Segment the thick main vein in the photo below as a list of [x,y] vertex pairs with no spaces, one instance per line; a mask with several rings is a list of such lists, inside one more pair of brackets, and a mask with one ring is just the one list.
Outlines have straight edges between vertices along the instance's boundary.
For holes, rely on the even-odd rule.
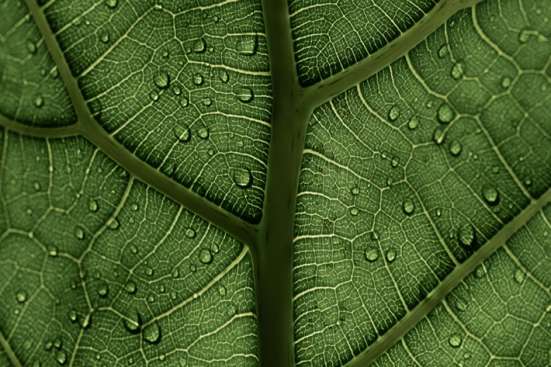
[[7,356],[13,367],[22,367],[22,365],[15,353],[1,331],[0,332],[0,347],[3,349]]
[[[49,53],[57,67],[60,75],[76,113],[78,121],[73,128],[95,145],[123,168],[145,183],[171,198],[181,205],[227,232],[243,243],[250,247],[254,254],[256,227],[209,201],[162,173],[157,169],[136,157],[103,129],[91,114],[78,84],[77,79],[73,76],[62,50],[41,8],[35,0],[24,0],[43,38]],[[25,132],[20,127],[18,131]]]
[[313,106],[317,106],[323,103],[359,83],[367,79],[403,56],[441,26],[453,15],[460,10],[475,5],[482,0],[441,0],[435,7],[414,25],[394,40],[361,61],[328,78],[321,81],[305,89],[305,101]]
[[551,189],[550,189],[536,200],[532,200],[528,206],[517,216],[511,221],[505,225],[491,238],[463,263],[459,265],[437,286],[428,294],[426,298],[410,311],[397,323],[392,327],[381,337],[353,359],[345,366],[350,367],[365,367],[374,361],[402,338],[407,333],[413,328],[437,306],[441,303],[450,292],[455,288],[484,261],[499,249],[535,215],[551,202]]

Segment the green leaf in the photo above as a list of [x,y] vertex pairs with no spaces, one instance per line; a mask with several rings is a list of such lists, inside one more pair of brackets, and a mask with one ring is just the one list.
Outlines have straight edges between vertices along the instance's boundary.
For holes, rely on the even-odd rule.
[[545,366],[551,364],[551,39],[551,5],[545,0],[416,0],[383,2],[280,0],[203,1],[191,3],[166,0],[129,1],[5,0],[0,3],[0,298],[0,366],[312,366]]

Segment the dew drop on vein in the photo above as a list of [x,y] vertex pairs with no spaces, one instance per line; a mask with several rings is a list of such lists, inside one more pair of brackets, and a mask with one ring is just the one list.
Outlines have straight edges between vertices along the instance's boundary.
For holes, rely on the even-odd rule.
[[247,103],[253,100],[254,96],[252,89],[245,87],[243,87],[239,89],[237,93],[237,97],[239,100],[240,101],[244,103]]
[[257,43],[258,43],[256,34],[251,36],[242,38],[237,42],[237,50],[240,54],[244,55],[251,56],[255,54],[257,50]]
[[366,249],[364,255],[367,261],[372,262],[376,261],[377,260],[379,255],[379,251],[376,249],[372,248],[370,249]]
[[170,83],[170,78],[169,74],[165,71],[161,71],[155,75],[154,80],[154,84],[160,89],[165,89],[169,87]]
[[475,232],[473,226],[469,223],[468,223],[461,226],[458,231],[458,239],[460,243],[464,246],[471,246],[474,242],[475,236]]
[[191,131],[189,128],[178,125],[173,128],[173,132],[175,137],[182,143],[184,143],[188,142],[191,138]]

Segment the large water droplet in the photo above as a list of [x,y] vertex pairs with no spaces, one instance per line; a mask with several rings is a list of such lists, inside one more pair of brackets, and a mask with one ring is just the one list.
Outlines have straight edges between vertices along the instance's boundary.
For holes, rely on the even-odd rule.
[[201,263],[205,264],[209,264],[211,263],[213,258],[211,253],[209,249],[201,249],[199,253],[199,259]]
[[138,312],[134,311],[127,318],[123,319],[123,323],[126,330],[131,333],[135,334],[139,332],[141,327],[141,317]]
[[490,205],[496,205],[499,201],[499,193],[495,187],[485,185],[482,189],[482,195],[485,201]]
[[67,360],[67,356],[65,352],[63,351],[57,351],[55,355],[55,358],[57,362],[59,365],[63,365],[65,364]]
[[364,254],[367,261],[372,262],[376,261],[377,260],[379,255],[379,251],[376,249],[372,248],[370,249],[366,249]]
[[251,173],[248,169],[244,168],[239,168],[235,170],[234,171],[233,176],[233,180],[236,185],[241,188],[247,188],[251,186],[253,177]]
[[389,263],[393,262],[396,258],[396,251],[392,249],[391,249],[386,252],[386,258]]
[[409,120],[408,124],[408,128],[411,130],[415,130],[419,125],[419,119],[415,116],[414,116]]
[[413,201],[410,199],[405,199],[402,204],[403,212],[408,215],[410,215],[414,212],[415,208]]
[[18,303],[22,303],[26,302],[27,298],[27,295],[25,291],[24,290],[20,290],[16,292],[16,300]]
[[193,45],[193,51],[196,53],[201,53],[205,52],[206,48],[206,42],[203,38],[199,38],[201,39],[196,40]]
[[460,243],[465,246],[470,246],[473,244],[475,236],[475,232],[473,226],[468,223],[461,226],[458,231],[458,238]]
[[254,96],[254,95],[253,91],[249,88],[245,87],[243,87],[239,89],[237,93],[237,98],[242,102],[247,103],[253,100]]
[[189,128],[178,125],[174,127],[173,132],[175,136],[180,142],[184,143],[188,142],[191,138],[191,131]]
[[449,148],[450,154],[455,157],[460,155],[462,151],[462,146],[460,142],[456,140],[455,140],[451,142]]
[[257,45],[257,37],[258,36],[255,35],[248,37],[241,37],[238,42],[237,45],[237,51],[241,54],[251,56],[249,55],[253,55],[256,53]]
[[447,103],[443,103],[439,108],[437,114],[438,121],[441,123],[446,124],[450,122],[454,119],[455,115],[455,113],[452,109]]
[[202,139],[208,139],[210,134],[208,128],[200,128],[198,131],[198,136]]
[[168,87],[170,83],[170,78],[169,74],[165,71],[160,71],[160,72],[156,74],[154,78],[154,82],[157,87],[161,89],[164,89]]
[[161,331],[160,327],[157,322],[154,322],[144,327],[143,332],[143,337],[145,341],[151,344],[155,344],[160,342],[161,336]]
[[451,347],[456,348],[460,346],[461,346],[462,340],[461,336],[458,334],[452,334],[449,338],[448,342]]

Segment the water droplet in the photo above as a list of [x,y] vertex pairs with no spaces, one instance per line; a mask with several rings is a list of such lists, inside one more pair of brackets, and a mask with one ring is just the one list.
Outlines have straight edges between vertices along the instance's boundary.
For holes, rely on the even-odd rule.
[[203,105],[207,106],[207,107],[212,105],[212,99],[209,97],[204,97],[202,100]]
[[238,42],[237,45],[237,50],[240,54],[250,56],[255,54],[257,49],[257,37],[258,36],[255,35],[248,37],[241,37]]
[[201,263],[206,264],[210,264],[212,261],[212,255],[209,249],[202,249],[199,253],[199,259]]
[[98,291],[98,295],[103,298],[107,297],[108,293],[109,293],[109,289],[107,284],[103,284],[99,287]]
[[475,277],[480,279],[481,278],[485,276],[486,272],[483,266],[481,265],[480,265],[476,267],[475,272]]
[[151,91],[149,95],[151,100],[156,101],[159,99],[159,94],[155,91]]
[[462,150],[462,146],[460,142],[455,140],[451,142],[449,148],[450,154],[453,156],[458,156],[461,154]]
[[464,74],[464,67],[462,63],[461,62],[457,62],[459,63],[454,64],[451,70],[451,75],[454,79],[458,80],[462,78]]
[[90,313],[86,315],[81,319],[81,320],[80,324],[82,329],[86,329],[90,327],[91,323],[91,315]]
[[391,249],[386,252],[386,258],[389,263],[393,262],[396,258],[396,254],[395,250]]
[[233,180],[236,185],[241,188],[247,188],[251,186],[252,184],[253,178],[251,173],[249,169],[243,168],[239,168],[233,171]]
[[53,246],[50,246],[48,250],[48,255],[52,257],[57,257],[58,255],[58,251],[57,247]]
[[100,39],[102,43],[108,43],[110,40],[110,36],[108,32],[105,31],[100,34]]
[[154,272],[154,269],[150,267],[146,267],[145,272],[146,275],[148,276],[152,276]]
[[107,222],[107,225],[109,229],[114,230],[118,229],[120,225],[120,223],[117,218],[109,218]]
[[74,233],[76,238],[80,240],[83,240],[85,238],[85,234],[83,229],[81,227],[77,226]]
[[27,51],[31,54],[35,54],[37,50],[37,48],[36,43],[32,42],[33,41],[28,41],[26,45],[27,49]]
[[198,86],[202,85],[204,80],[202,75],[200,74],[195,74],[193,77],[193,85],[194,83],[197,87]]
[[220,79],[223,83],[227,83],[229,80],[229,74],[224,70],[222,70],[220,74]]
[[105,3],[108,6],[106,7],[112,8],[112,9],[116,7],[118,3],[118,0],[106,0]]
[[139,332],[141,327],[141,317],[138,312],[134,311],[129,317],[123,319],[123,324],[126,330],[132,334],[135,334]]
[[398,167],[399,163],[398,159],[397,158],[393,158],[391,161],[391,166],[394,168]]
[[449,345],[454,348],[455,348],[459,347],[462,343],[462,337],[458,334],[452,334],[449,338]]
[[445,135],[445,130],[444,126],[439,126],[437,127],[436,127],[433,133],[433,140],[437,145],[441,145],[444,142],[446,134]]
[[164,89],[168,87],[170,83],[170,78],[169,74],[165,71],[160,71],[159,73],[155,75],[154,80],[155,85],[160,89]]
[[128,294],[132,294],[136,293],[137,288],[136,284],[132,281],[128,281],[125,286],[125,290]]
[[172,89],[172,90],[174,94],[174,95],[179,96],[181,93],[181,88],[177,86],[174,86]]
[[467,303],[462,299],[458,299],[456,303],[456,306],[457,310],[462,312],[466,310],[467,308]]
[[145,341],[151,344],[155,344],[160,342],[161,336],[161,330],[157,322],[154,322],[144,327],[143,332],[143,337]]
[[403,212],[408,215],[410,215],[414,212],[415,208],[413,201],[409,199],[405,199],[402,204]]
[[185,232],[186,237],[190,238],[194,238],[196,236],[196,232],[195,230],[191,228],[187,228]]
[[37,96],[34,101],[34,103],[35,107],[39,108],[43,106],[44,105],[44,101],[43,97],[39,96]]
[[491,186],[484,186],[482,189],[482,195],[485,201],[490,205],[496,205],[499,201],[499,194],[496,188],[495,188]]
[[501,84],[502,88],[506,89],[510,87],[512,83],[511,79],[508,77],[503,77],[501,81]]
[[206,128],[200,128],[198,131],[198,136],[202,139],[208,139],[208,138],[210,134],[209,130]]
[[63,365],[65,364],[67,360],[67,356],[65,352],[63,351],[57,351],[55,355],[55,358],[59,365]]
[[518,38],[520,43],[527,43],[533,33],[533,31],[528,29],[523,29],[519,34],[519,38]]
[[77,321],[77,314],[75,310],[71,310],[68,315],[70,321],[74,323],[75,322]]
[[377,260],[379,255],[379,251],[376,249],[372,248],[370,249],[366,249],[364,254],[367,261],[372,262],[376,261]]
[[97,212],[99,208],[97,201],[93,199],[90,199],[88,203],[88,207],[89,211],[93,212]]
[[395,121],[399,118],[400,114],[400,109],[396,106],[394,106],[389,110],[388,117],[390,121]]
[[26,302],[27,298],[27,295],[25,291],[21,290],[20,290],[16,292],[16,300],[18,303],[22,303]]
[[411,130],[415,130],[419,125],[419,119],[415,116],[414,116],[409,120],[408,124],[408,128]]
[[525,274],[523,270],[519,269],[517,269],[514,274],[514,278],[516,282],[520,284],[521,283],[523,282],[525,278]]
[[355,207],[351,207],[353,208],[350,208],[350,214],[353,216],[357,216],[359,214],[359,210]]
[[449,52],[448,45],[446,44],[444,45],[442,45],[438,51],[438,56],[441,58],[443,58],[447,56]]
[[220,287],[219,285],[218,292],[220,296],[225,296],[226,294],[226,289],[222,284]]
[[175,136],[180,142],[184,143],[188,142],[191,138],[191,131],[189,128],[178,125],[174,127],[173,132]]
[[458,231],[458,239],[461,244],[465,246],[470,246],[473,244],[475,236],[475,232],[473,226],[468,223],[461,226]]
[[254,95],[253,91],[249,88],[245,87],[243,87],[239,89],[237,93],[237,98],[242,102],[247,103],[253,100],[254,96]]
[[189,105],[189,101],[188,98],[184,97],[180,100],[180,105],[185,108],[186,107]]
[[355,196],[359,195],[360,191],[360,190],[357,186],[353,186],[355,187],[352,187],[350,193],[351,191],[351,194]]
[[452,109],[447,103],[443,103],[439,108],[437,114],[438,121],[441,123],[446,124],[450,122],[454,119],[455,115],[455,113]]
[[206,42],[203,38],[199,38],[201,39],[196,40],[193,45],[193,52],[197,53],[201,53],[205,52],[206,48]]

